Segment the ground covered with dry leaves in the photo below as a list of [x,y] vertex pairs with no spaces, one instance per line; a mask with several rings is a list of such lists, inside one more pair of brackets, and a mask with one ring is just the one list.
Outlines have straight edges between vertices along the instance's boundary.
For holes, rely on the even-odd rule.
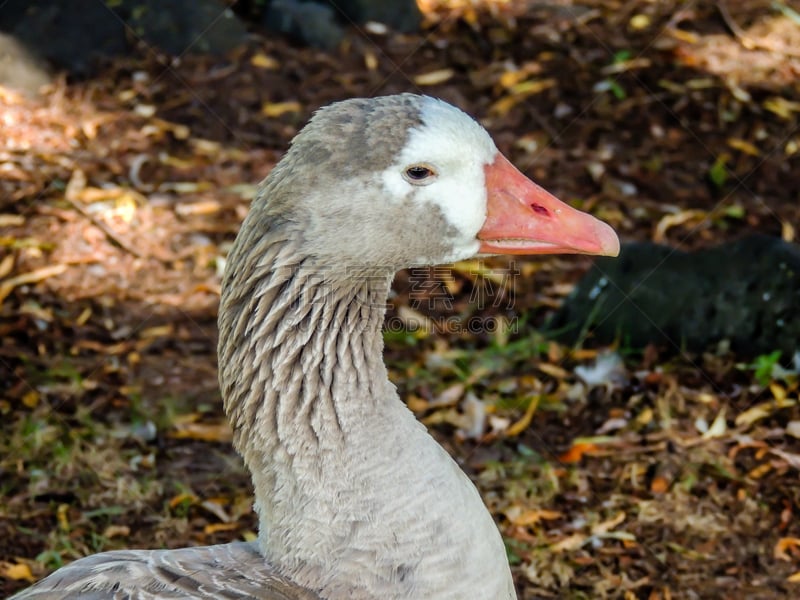
[[[0,593],[2,597],[84,554],[122,547],[176,547],[252,538],[255,532],[248,478],[231,447],[216,382],[215,317],[224,258],[256,186],[315,108],[339,98],[411,91],[439,96],[476,115],[520,168],[560,197],[610,222],[625,240],[657,239],[682,249],[707,246],[754,231],[793,239],[800,220],[800,8],[796,2],[653,2],[641,0],[426,4],[424,33],[401,36],[366,27],[332,55],[266,39],[225,59],[187,58],[171,62],[144,48],[141,57],[109,64],[91,81],[56,83],[42,99],[30,100],[0,89],[0,428]],[[775,367],[774,356],[747,362],[714,348],[704,355],[682,355],[673,348],[566,348],[547,341],[537,331],[589,264],[584,258],[557,257],[404,272],[398,276],[386,333],[389,369],[408,405],[472,475],[505,537],[521,598],[787,598],[800,596],[800,413],[797,377]]]

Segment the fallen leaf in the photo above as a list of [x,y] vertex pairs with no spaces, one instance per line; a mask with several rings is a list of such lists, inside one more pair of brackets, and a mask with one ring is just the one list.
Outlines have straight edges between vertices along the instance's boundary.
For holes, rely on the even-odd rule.
[[230,523],[219,523],[209,524],[204,527],[203,531],[206,535],[210,535],[218,532],[231,531],[236,529],[239,527],[239,523],[235,522]]
[[607,533],[615,528],[625,520],[627,516],[625,512],[623,510],[613,517],[607,520],[597,524],[591,528],[591,533],[594,535],[602,535]]
[[544,520],[555,520],[563,517],[563,513],[559,511],[548,510],[544,509],[529,509],[525,510],[518,506],[513,506],[503,512],[513,525],[520,526],[527,526],[534,525]]
[[286,101],[288,102],[266,103],[262,104],[261,113],[264,116],[272,118],[281,116],[288,113],[298,113],[302,111],[302,107],[300,103],[296,101]]
[[670,214],[666,215],[660,219],[655,229],[653,237],[653,241],[658,243],[665,240],[667,231],[673,227],[678,226],[693,220],[697,220],[707,217],[707,212],[700,210],[686,210],[675,214]]
[[725,407],[722,407],[710,427],[702,435],[703,439],[709,439],[723,436],[727,430],[727,423],[725,417]]
[[0,561],[0,576],[8,579],[17,580],[26,580],[30,582],[35,581],[29,566],[23,563],[12,563],[4,561]]
[[576,533],[550,546],[551,552],[557,553],[576,550],[583,546],[586,541],[587,537],[586,535]]
[[531,397],[527,408],[522,418],[510,426],[505,432],[505,436],[512,437],[518,435],[528,428],[531,422],[533,416],[540,402],[541,396],[537,395]]
[[760,152],[757,147],[750,143],[744,140],[737,138],[730,138],[726,141],[730,147],[750,155],[755,156],[759,156]]
[[227,422],[215,423],[196,423],[174,424],[172,429],[168,435],[174,439],[191,439],[209,442],[230,442],[232,439],[232,432],[230,426]]
[[657,476],[652,479],[650,487],[650,491],[654,493],[661,494],[666,493],[669,489],[670,485],[670,481],[666,478],[662,476]]
[[445,68],[417,75],[414,78],[414,83],[421,86],[429,86],[444,83],[453,77],[455,73],[453,69]]
[[584,454],[590,453],[597,450],[598,446],[593,443],[573,443],[570,449],[559,457],[559,461],[563,463],[573,463],[578,462],[583,458]]
[[775,559],[787,561],[792,561],[792,555],[790,553],[800,551],[800,538],[792,537],[785,537],[779,539],[776,543],[774,548],[773,555]]
[[0,303],[2,303],[9,294],[18,286],[25,284],[38,282],[63,273],[67,270],[68,266],[64,264],[58,264],[45,267],[7,279],[0,284]]
[[263,53],[257,53],[251,57],[250,62],[255,67],[268,70],[277,70],[280,66],[280,62],[276,59]]

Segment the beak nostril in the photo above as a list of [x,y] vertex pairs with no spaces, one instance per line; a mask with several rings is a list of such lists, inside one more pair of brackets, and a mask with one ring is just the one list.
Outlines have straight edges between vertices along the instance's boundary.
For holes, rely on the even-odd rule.
[[549,210],[543,206],[539,204],[535,203],[530,203],[530,207],[534,212],[543,216],[549,216],[550,214]]

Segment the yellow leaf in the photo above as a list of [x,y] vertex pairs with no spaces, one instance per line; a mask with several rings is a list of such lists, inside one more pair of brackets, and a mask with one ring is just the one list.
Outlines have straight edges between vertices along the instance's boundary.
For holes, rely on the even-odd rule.
[[784,119],[789,120],[793,119],[793,113],[800,112],[800,102],[789,101],[782,97],[773,97],[764,101],[764,108]]
[[452,78],[455,73],[453,69],[445,68],[418,75],[414,77],[414,81],[417,85],[424,86],[437,85],[445,82]]
[[800,583],[800,571],[794,573],[788,577],[787,576],[787,581],[789,582],[796,583]]
[[726,141],[730,147],[750,155],[755,156],[759,156],[760,152],[758,148],[752,144],[744,140],[737,138],[730,138]]
[[773,412],[767,408],[770,406],[762,403],[747,410],[736,417],[735,424],[738,427],[751,425],[757,421],[767,417]]
[[631,29],[638,30],[643,30],[647,28],[651,25],[651,19],[648,15],[644,14],[635,14],[629,21],[629,25]]
[[533,416],[538,406],[541,397],[537,395],[532,397],[523,417],[513,424],[506,430],[505,434],[510,437],[518,435],[524,431],[530,424]]
[[568,375],[567,371],[564,369],[555,365],[547,363],[542,363],[537,366],[537,369],[546,374],[558,379],[565,379]]
[[261,114],[267,117],[274,118],[289,113],[297,113],[301,112],[302,108],[299,102],[295,101],[286,101],[288,102],[266,103],[263,104],[261,110]]
[[789,222],[784,220],[782,223],[782,227],[781,236],[783,240],[789,243],[794,242],[796,233],[794,226]]
[[512,94],[525,96],[525,97],[539,93],[556,85],[556,80],[552,78],[546,79],[534,79],[521,82],[512,86],[510,90]]
[[174,508],[184,503],[193,504],[197,502],[198,498],[192,494],[187,493],[183,493],[177,495],[170,499],[169,504],[170,508]]
[[369,71],[375,71],[378,67],[378,60],[375,54],[371,51],[367,51],[364,55],[364,61],[365,65]]
[[250,60],[251,65],[258,68],[270,70],[275,70],[279,68],[280,64],[278,60],[272,57],[262,53],[258,53],[253,56]]
[[209,524],[205,526],[203,530],[206,535],[214,534],[214,533],[222,531],[229,531],[237,529],[239,524],[235,522],[233,523],[219,523]]
[[22,400],[23,405],[31,409],[35,408],[38,404],[40,397],[39,392],[35,390],[31,390],[23,395]]
[[69,532],[70,528],[69,521],[68,517],[69,505],[65,504],[60,504],[57,508],[56,512],[59,529],[63,532]]
[[13,563],[2,561],[0,561],[0,576],[8,579],[17,580],[25,580],[32,582],[35,580],[28,565],[21,563]]
[[522,70],[514,70],[512,71],[505,71],[500,77],[499,81],[500,85],[504,88],[510,88],[526,78],[529,74]]
[[769,388],[773,395],[773,397],[780,406],[786,399],[786,390],[779,384],[775,382],[769,383]]

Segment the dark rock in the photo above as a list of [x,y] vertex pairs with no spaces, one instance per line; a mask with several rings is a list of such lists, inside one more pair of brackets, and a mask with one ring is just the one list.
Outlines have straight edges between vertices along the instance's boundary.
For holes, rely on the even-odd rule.
[[231,10],[218,0],[121,0],[118,6],[114,9],[138,37],[148,43],[173,56],[180,56],[186,53],[199,54],[222,54],[244,43],[247,38],[247,32],[243,23],[237,19]]
[[418,30],[421,22],[421,14],[415,0],[386,0],[379,2],[372,0],[337,0],[334,4],[336,8],[348,21],[361,24],[371,21],[382,23],[397,31],[410,32]]
[[115,2],[105,2],[98,0],[42,0],[30,2],[19,0],[8,0],[0,10],[0,30],[8,32],[29,49],[58,67],[82,76],[92,73],[94,63],[100,59],[126,54],[131,48],[130,41],[141,40],[171,55],[179,56],[185,53],[224,53],[247,40],[246,28],[220,0],[119,0]]
[[800,349],[800,247],[772,237],[757,235],[713,248],[687,253],[651,243],[625,243],[618,259],[600,258],[546,326],[552,337],[573,345],[590,332],[596,341],[606,344],[618,339],[623,346],[639,350],[651,342],[670,350],[704,351],[727,339],[735,353],[749,357],[779,350],[787,361]]
[[272,0],[264,16],[264,25],[271,30],[290,35],[306,44],[325,49],[331,49],[337,46],[344,36],[347,27],[354,24],[359,25],[371,21],[382,23],[395,30],[405,32],[418,30],[421,22],[421,14],[414,0],[395,0],[380,2],[375,2],[368,0],[338,0],[334,2],[323,0]]
[[99,58],[124,53],[127,48],[124,25],[117,16],[98,0],[57,0],[30,2],[19,0],[11,0],[2,6],[3,19],[0,25],[33,52],[60,68],[65,68],[76,74],[84,75],[90,73],[92,64]]
[[264,25],[271,30],[288,35],[307,45],[329,50],[335,48],[344,37],[345,29],[336,19],[336,15],[332,7],[328,5],[310,1],[284,0],[273,0],[264,17]]

